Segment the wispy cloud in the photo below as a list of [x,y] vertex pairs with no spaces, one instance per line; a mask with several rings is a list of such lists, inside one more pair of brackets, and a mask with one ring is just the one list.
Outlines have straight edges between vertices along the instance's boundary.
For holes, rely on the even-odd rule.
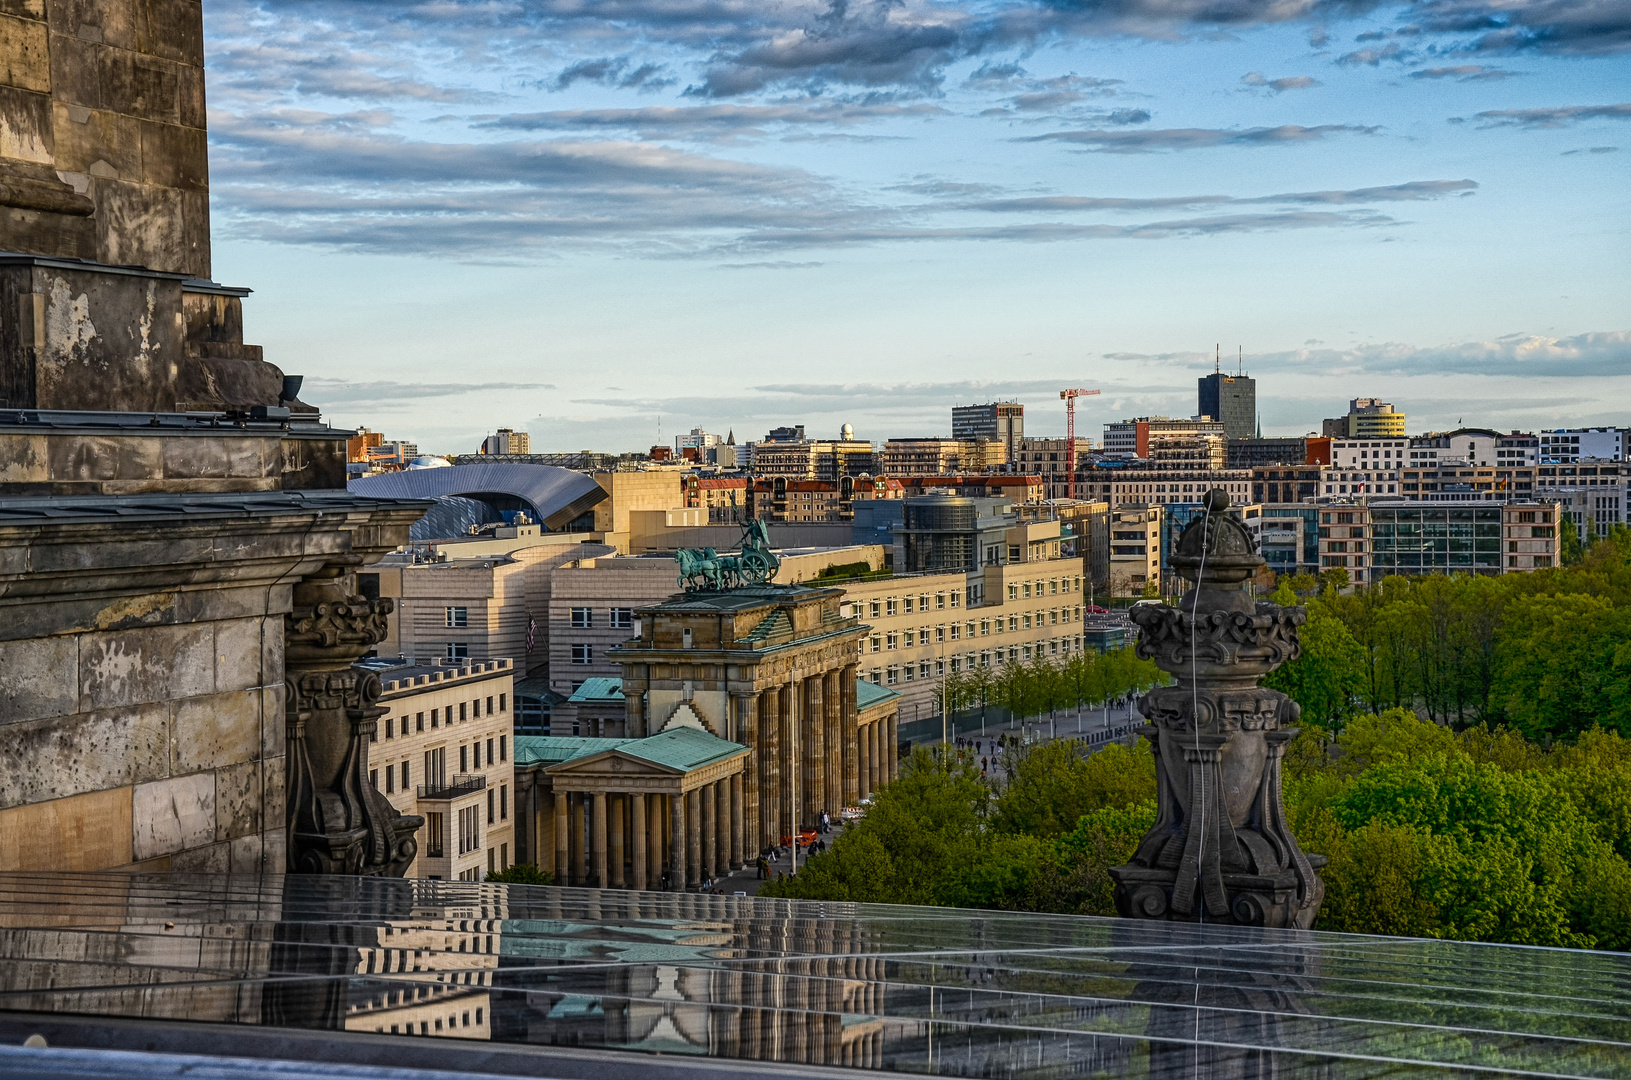
[[1252,147],[1287,145],[1316,141],[1335,134],[1377,134],[1381,127],[1349,124],[1311,126],[1288,125],[1240,129],[1179,128],[1136,131],[1112,131],[1100,129],[1054,132],[1023,138],[1017,141],[1052,141],[1064,143],[1092,152],[1129,154],[1210,148],[1223,146]]
[[1457,65],[1424,68],[1410,73],[1410,78],[1435,80],[1450,79],[1459,82],[1497,81],[1512,77],[1518,74],[1507,70],[1480,65]]
[[1551,107],[1483,111],[1473,117],[1485,127],[1515,126],[1526,128],[1557,128],[1571,126],[1582,121],[1594,119],[1631,120],[1631,102],[1606,105]]
[[1393,185],[1342,190],[1296,192],[1247,197],[1208,195],[1144,198],[1045,196],[989,200],[964,204],[970,209],[1004,212],[1131,211],[1206,206],[1266,204],[1359,204],[1426,200],[1470,193],[1479,186],[1471,179],[1458,180],[1414,181]]
[[1241,81],[1247,86],[1265,88],[1277,93],[1289,90],[1314,88],[1322,85],[1318,80],[1310,76],[1295,76],[1270,79],[1260,72],[1251,72],[1242,77]]
[[856,104],[811,100],[764,105],[724,104],[566,110],[510,114],[477,121],[475,128],[516,131],[630,131],[646,139],[672,138],[717,141],[767,136],[771,131],[810,126],[846,127],[888,120],[933,118],[947,113],[942,107],[930,104]]
[[441,384],[383,381],[358,382],[318,377],[306,377],[302,393],[311,401],[326,406],[335,406],[406,401],[473,394],[555,389],[554,384],[505,382]]

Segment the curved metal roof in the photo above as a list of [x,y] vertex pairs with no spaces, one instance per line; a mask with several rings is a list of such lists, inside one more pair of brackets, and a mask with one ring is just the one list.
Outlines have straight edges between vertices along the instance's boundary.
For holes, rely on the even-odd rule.
[[590,475],[552,466],[507,462],[497,462],[401,471],[351,480],[346,487],[353,494],[387,498],[435,498],[457,496],[480,500],[485,496],[508,496],[530,505],[537,520],[549,529],[559,529],[608,496]]

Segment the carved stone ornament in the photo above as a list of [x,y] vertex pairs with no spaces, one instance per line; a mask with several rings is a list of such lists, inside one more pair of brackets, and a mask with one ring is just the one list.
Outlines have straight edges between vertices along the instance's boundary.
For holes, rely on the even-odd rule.
[[1112,868],[1118,912],[1126,917],[1208,921],[1274,927],[1311,928],[1325,889],[1315,871],[1326,859],[1301,852],[1286,820],[1280,786],[1284,747],[1298,732],[1299,706],[1285,695],[1258,685],[1261,677],[1299,655],[1298,627],[1306,621],[1306,610],[1255,601],[1249,584],[1263,562],[1246,527],[1228,514],[1229,496],[1216,488],[1205,497],[1203,515],[1184,529],[1171,562],[1192,586],[1175,607],[1154,603],[1135,605],[1130,615],[1142,630],[1136,653],[1175,677],[1176,685],[1155,688],[1138,703],[1149,724],[1141,729],[1157,756],[1157,819],[1128,865]]
[[403,876],[417,853],[415,834],[425,821],[421,816],[400,814],[369,781],[368,751],[380,717],[390,710],[376,705],[383,688],[377,675],[351,666],[373,645],[385,637],[392,602],[352,594],[355,578],[350,568],[332,567],[294,587],[293,611],[286,617],[285,648],[288,775],[288,871],[294,873]]

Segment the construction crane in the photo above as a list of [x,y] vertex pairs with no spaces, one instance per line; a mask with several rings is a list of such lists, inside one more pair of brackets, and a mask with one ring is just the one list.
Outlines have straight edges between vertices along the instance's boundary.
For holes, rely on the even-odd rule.
[[1076,458],[1075,417],[1074,413],[1076,398],[1084,396],[1098,396],[1102,391],[1095,389],[1072,388],[1059,391],[1059,396],[1067,402],[1067,444],[1068,498],[1075,499],[1076,467]]

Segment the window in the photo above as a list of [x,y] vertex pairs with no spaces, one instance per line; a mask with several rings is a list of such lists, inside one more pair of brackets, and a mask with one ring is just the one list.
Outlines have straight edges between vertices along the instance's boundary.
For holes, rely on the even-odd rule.
[[979,629],[980,636],[988,636],[990,632],[990,624],[991,620],[987,619],[980,620]]
[[1008,599],[1011,601],[1019,599],[1019,587],[1017,583],[1010,583],[1008,586]]
[[456,607],[450,606],[445,608],[445,626],[451,628],[464,628],[468,626],[468,609],[464,607]]
[[1018,562],[1020,559],[1020,547],[1017,545],[1008,545],[1008,562]]
[[489,717],[494,713],[494,699],[491,695],[486,698],[486,712]]
[[[1032,595],[1032,586],[1030,582],[1025,582],[1022,586],[1022,598],[1030,598]],[[1037,594],[1040,595],[1040,590]]]
[[494,760],[494,739],[489,737],[486,741],[486,759],[490,768]]
[[570,627],[575,628],[592,628],[592,609],[587,607],[571,607],[570,612]]
[[584,643],[576,643],[571,645],[571,663],[575,665],[587,665],[592,663],[592,645]]
[[386,793],[394,793],[395,789],[395,770],[393,766],[387,766],[385,770],[385,776],[386,784],[385,789]]
[[881,616],[881,601],[874,600],[870,602],[870,617],[877,618]]
[[378,789],[378,769],[374,769],[370,771],[369,781],[370,779],[370,786]]
[[470,771],[469,766],[469,745],[460,745],[459,750],[459,773],[467,773]]
[[445,833],[444,814],[437,812],[431,812],[426,814],[426,824],[425,828],[426,838],[426,856],[432,858],[439,858],[445,855]]
[[961,635],[961,625],[957,623],[953,623],[950,627],[950,632],[951,640],[955,641],[960,639]]
[[501,734],[498,738],[499,761],[507,761],[507,736]]
[[898,647],[898,634],[894,633],[890,633],[886,635],[886,649],[893,650]]
[[480,818],[478,806],[472,806],[458,811],[459,823],[458,852],[462,855],[479,849],[479,832]]
[[407,761],[403,761],[400,766],[401,774],[401,787],[404,792],[409,791],[411,782],[410,773],[410,763]]
[[482,769],[482,749],[481,744],[478,740],[473,746],[473,768],[477,770]]
[[[942,625],[935,628],[935,642],[944,642],[946,639],[946,627]],[[925,641],[928,639],[924,638],[922,639]]]
[[914,609],[914,598],[910,596],[904,597],[904,607],[903,609],[905,613],[912,613]]
[[495,823],[495,791],[490,788],[487,792],[487,822],[490,826]]
[[[466,703],[462,702],[459,705],[459,721],[463,722],[468,719]],[[451,721],[451,708],[450,711],[450,719]]]
[[475,718],[480,718],[482,715],[482,706],[481,699],[474,699],[470,702],[471,708],[471,715]]
[[617,629],[633,629],[633,608],[612,608],[610,612],[610,625]]
[[501,785],[499,789],[499,798],[500,820],[508,820],[508,808],[507,785]]
[[887,669],[887,685],[896,685],[899,680],[899,668],[892,666]]
[[870,651],[875,652],[881,651],[882,647],[882,637],[879,635],[873,635],[869,637],[870,647]]
[[895,598],[889,598],[885,601],[887,615],[892,616],[898,614],[899,608],[899,601]]
[[446,658],[449,660],[463,660],[468,658],[468,645],[465,643],[447,643],[446,648]]
[[425,715],[423,711],[416,713],[416,732],[423,732],[425,729]]
[[502,713],[507,711],[507,694],[501,693],[498,697],[498,711]]
[[431,726],[434,730],[440,726],[440,722],[439,718],[440,714],[440,709],[431,709]]
[[953,591],[949,596],[950,606],[953,608],[958,608],[960,592]]
[[935,594],[935,603],[936,609],[943,609],[946,605],[946,594],[942,592]]

